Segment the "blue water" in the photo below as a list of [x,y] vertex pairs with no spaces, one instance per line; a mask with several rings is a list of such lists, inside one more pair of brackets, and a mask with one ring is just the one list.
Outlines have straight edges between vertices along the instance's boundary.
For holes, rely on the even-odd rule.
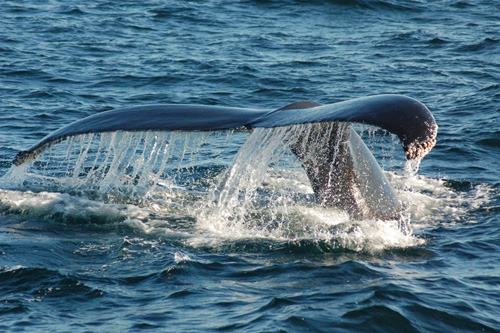
[[[251,331],[500,331],[500,5],[497,1],[363,0],[301,1],[86,1],[3,1],[0,16],[0,204],[0,331]],[[13,158],[52,131],[75,120],[113,108],[162,103],[201,104],[274,109],[302,99],[326,103],[382,93],[406,94],[423,102],[432,111],[439,126],[437,145],[421,164],[417,175],[405,171],[403,152],[394,138],[369,129],[360,129],[381,162],[405,207],[407,219],[402,227],[401,221],[354,221],[344,214],[315,205],[301,169],[287,164],[289,157],[275,150],[255,155],[248,133],[181,134],[174,138],[157,132],[157,140],[174,140],[184,160],[161,171],[152,161],[136,166],[143,177],[121,171],[102,176],[95,171],[111,152],[94,150],[97,163],[81,160],[82,149],[103,142],[116,153],[133,154],[124,143],[145,143],[145,134],[82,138],[54,146],[29,172],[10,166]],[[230,178],[224,190],[217,187],[235,159],[248,169],[233,169],[238,177]],[[262,156],[283,169],[264,169]],[[261,133],[254,142],[277,143]],[[223,196],[236,200],[216,201]],[[236,156],[241,149],[249,155]]]

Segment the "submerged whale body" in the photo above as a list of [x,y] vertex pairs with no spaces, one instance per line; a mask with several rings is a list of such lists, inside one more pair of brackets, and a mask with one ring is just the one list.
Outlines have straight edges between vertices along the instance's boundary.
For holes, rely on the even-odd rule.
[[197,105],[155,105],[118,109],[100,113],[74,122],[48,135],[37,144],[25,151],[19,152],[12,163],[19,165],[36,158],[44,149],[69,137],[83,134],[122,131],[214,131],[236,129],[271,128],[302,124],[311,124],[308,132],[299,134],[289,143],[290,148],[304,167],[318,202],[323,206],[340,208],[347,211],[354,217],[391,219],[397,217],[400,211],[399,202],[390,184],[373,156],[360,137],[351,127],[350,123],[358,123],[376,126],[397,135],[401,141],[407,160],[420,160],[436,145],[437,125],[430,111],[421,103],[409,97],[398,95],[379,95],[325,105],[312,102],[297,102],[275,110],[264,110]]

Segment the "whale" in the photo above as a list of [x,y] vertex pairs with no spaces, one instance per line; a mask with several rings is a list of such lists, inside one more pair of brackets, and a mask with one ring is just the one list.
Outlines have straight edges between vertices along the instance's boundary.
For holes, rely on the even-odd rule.
[[436,143],[438,127],[433,115],[424,104],[408,96],[391,94],[370,96],[329,104],[321,104],[310,101],[295,102],[277,109],[260,109],[202,105],[168,104],[137,106],[101,112],[71,123],[49,134],[27,150],[19,152],[12,162],[17,166],[35,159],[47,148],[70,137],[83,134],[122,131],[209,131],[240,130],[251,131],[256,128],[271,128],[310,124],[307,133],[300,133],[288,145],[306,172],[317,201],[321,206],[338,208],[346,211],[355,218],[395,219],[401,214],[401,205],[390,183],[371,152],[352,126],[357,123],[378,127],[396,135],[400,140],[406,159],[419,161],[430,152]]

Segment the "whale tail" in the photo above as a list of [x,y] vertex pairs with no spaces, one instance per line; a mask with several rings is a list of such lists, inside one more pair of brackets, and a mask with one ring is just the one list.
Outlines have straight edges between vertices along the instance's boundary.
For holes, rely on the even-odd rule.
[[12,164],[18,165],[35,158],[46,148],[69,137],[82,134],[118,131],[212,131],[244,128],[249,129],[260,127],[269,128],[299,124],[329,122],[345,122],[360,123],[379,127],[397,135],[401,141],[407,159],[422,159],[436,143],[437,125],[431,112],[421,103],[409,97],[398,95],[379,95],[324,105],[313,102],[299,102],[274,110],[262,110],[196,105],[156,105],[133,107],[102,112],[74,122],[48,135],[38,143],[27,150],[17,154]]
[[398,95],[380,95],[324,105],[313,102],[297,102],[275,110],[262,110],[196,105],[155,105],[118,109],[100,113],[74,122],[48,135],[37,144],[25,151],[19,152],[12,163],[19,165],[36,158],[44,149],[71,136],[92,133],[100,133],[118,131],[214,131],[236,129],[270,128],[302,124],[310,124],[308,132],[300,133],[289,145],[305,169],[317,198],[322,205],[338,207],[352,212],[353,216],[389,218],[396,216],[399,210],[399,204],[393,190],[373,156],[356,132],[349,127],[352,122],[376,126],[395,134],[400,138],[407,160],[420,160],[432,149],[436,142],[437,125],[430,111],[421,103],[409,97]]

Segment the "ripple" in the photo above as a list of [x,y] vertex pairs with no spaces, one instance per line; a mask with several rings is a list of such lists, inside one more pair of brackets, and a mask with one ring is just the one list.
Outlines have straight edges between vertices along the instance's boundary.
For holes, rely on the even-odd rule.
[[494,332],[495,329],[482,323],[465,316],[461,312],[453,313],[446,312],[438,309],[416,304],[405,307],[410,312],[414,318],[419,320],[418,330],[443,330],[452,327],[458,330],[466,330],[477,331]]
[[499,45],[500,45],[500,40],[498,39],[490,38],[486,38],[481,41],[477,43],[470,44],[461,46],[456,49],[457,52],[465,52],[469,53],[476,52],[493,52],[497,50]]
[[350,324],[351,328],[356,329],[354,328],[372,331],[399,332],[403,331],[408,332],[419,332],[419,330],[413,325],[411,321],[402,314],[388,306],[378,305],[373,305],[350,311],[345,313],[342,317],[351,321],[355,322],[355,324]]

